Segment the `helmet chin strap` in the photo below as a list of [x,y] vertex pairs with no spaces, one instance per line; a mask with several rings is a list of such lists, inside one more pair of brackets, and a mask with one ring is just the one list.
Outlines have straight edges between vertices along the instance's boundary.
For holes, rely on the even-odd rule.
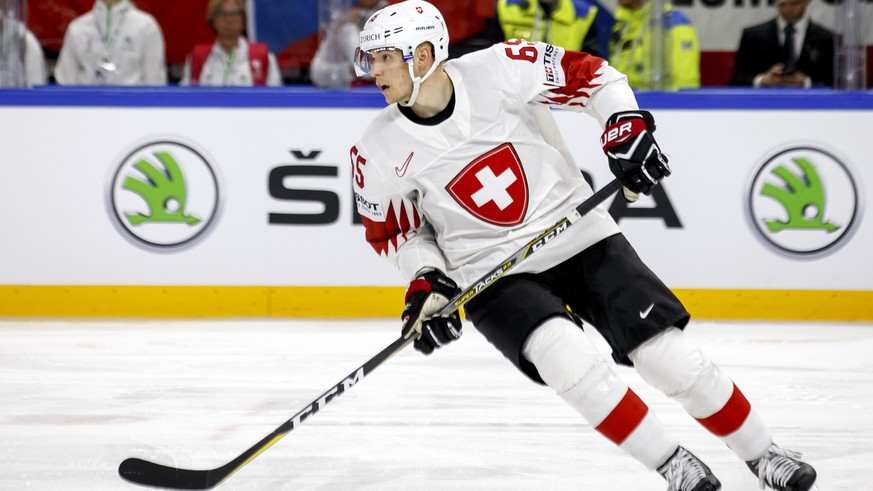
[[413,91],[408,101],[398,103],[405,107],[409,107],[413,105],[418,97],[421,85],[435,70],[438,64],[435,60],[429,70],[425,73],[423,77],[415,77],[414,73],[413,60],[409,60],[407,63],[409,68],[409,73],[413,82]]

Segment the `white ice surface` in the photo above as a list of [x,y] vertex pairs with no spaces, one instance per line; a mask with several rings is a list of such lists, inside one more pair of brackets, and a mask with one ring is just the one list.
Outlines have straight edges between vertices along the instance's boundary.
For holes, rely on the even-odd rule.
[[[117,464],[131,456],[188,468],[214,468],[233,459],[397,338],[396,321],[339,321],[243,320],[236,321],[0,321],[0,490],[116,490],[139,489],[117,477]],[[599,435],[548,389],[537,386],[518,373],[467,323],[463,340],[427,358],[409,348],[390,360],[222,484],[221,490],[662,490],[665,483]],[[800,451],[818,469],[820,490],[873,490],[873,324],[806,323],[696,322],[687,331],[741,388],[771,427],[779,444]],[[628,367],[617,370],[689,449],[706,461],[721,480],[725,491],[757,490],[757,482],[740,460],[669,400],[649,387]],[[591,335],[606,354],[604,341]]]

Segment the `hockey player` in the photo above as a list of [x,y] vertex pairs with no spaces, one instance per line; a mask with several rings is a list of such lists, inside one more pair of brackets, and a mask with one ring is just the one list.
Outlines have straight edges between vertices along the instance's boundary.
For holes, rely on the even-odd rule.
[[[652,135],[656,127],[651,114],[638,108],[625,76],[608,65],[603,59],[541,43],[510,41],[447,62],[449,38],[441,13],[426,1],[410,0],[383,8],[370,17],[361,34],[356,64],[359,72],[371,74],[388,104],[350,150],[357,207],[365,226],[367,242],[410,279],[403,316],[403,333],[415,332],[415,348],[427,355],[461,336],[461,322],[457,313],[444,317],[433,316],[464,285],[470,284],[564,216],[592,193],[568,151],[549,110],[549,105],[586,113],[605,127],[601,139],[612,172],[623,182],[626,200],[648,193],[671,171]],[[713,491],[721,485],[708,467],[672,437],[643,401],[616,374],[582,332],[577,317],[590,322],[610,344],[615,362],[634,366],[644,380],[674,399],[695,419],[732,449],[769,489],[798,491],[811,489],[817,475],[797,454],[774,445],[769,429],[732,380],[682,333],[690,317],[678,299],[641,261],[608,213],[598,207],[513,271],[471,300],[464,309],[475,327],[521,371],[536,382],[547,384],[598,431],[645,466],[662,474],[672,491]]]

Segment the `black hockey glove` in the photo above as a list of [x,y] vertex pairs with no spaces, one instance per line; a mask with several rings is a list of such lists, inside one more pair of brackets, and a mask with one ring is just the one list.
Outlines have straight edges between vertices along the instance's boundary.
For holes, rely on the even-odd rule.
[[625,187],[624,194],[626,201],[635,202],[639,193],[649,195],[658,182],[671,174],[667,158],[661,152],[653,137],[655,126],[654,117],[647,111],[637,110],[614,113],[608,120],[601,138],[602,147],[608,158],[610,169]]
[[417,336],[414,346],[416,350],[426,355],[430,354],[436,349],[461,337],[461,322],[458,310],[445,317],[431,317],[461,291],[452,280],[437,270],[433,270],[420,275],[410,283],[405,296],[405,306],[402,316],[403,323],[402,333],[405,338],[411,335]]

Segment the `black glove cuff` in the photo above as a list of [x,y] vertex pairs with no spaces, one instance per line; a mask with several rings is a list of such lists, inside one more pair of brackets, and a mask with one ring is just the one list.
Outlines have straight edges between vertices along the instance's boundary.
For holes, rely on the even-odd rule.
[[656,128],[654,117],[649,111],[643,110],[634,110],[630,111],[622,111],[614,113],[606,122],[606,126],[610,126],[616,123],[626,119],[639,118],[643,119],[649,132],[654,132]]

